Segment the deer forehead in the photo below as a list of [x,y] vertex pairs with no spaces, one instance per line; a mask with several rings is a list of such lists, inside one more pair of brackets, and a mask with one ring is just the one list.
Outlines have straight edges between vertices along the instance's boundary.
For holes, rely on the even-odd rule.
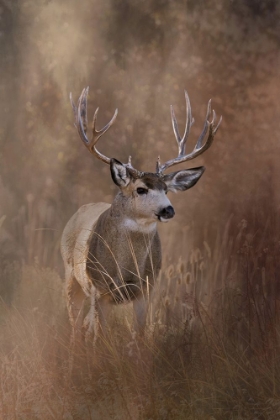
[[160,177],[155,174],[151,173],[145,173],[141,178],[137,179],[134,181],[133,185],[135,189],[140,187],[143,188],[147,188],[153,190],[163,191],[165,192],[167,191],[167,187],[165,183]]

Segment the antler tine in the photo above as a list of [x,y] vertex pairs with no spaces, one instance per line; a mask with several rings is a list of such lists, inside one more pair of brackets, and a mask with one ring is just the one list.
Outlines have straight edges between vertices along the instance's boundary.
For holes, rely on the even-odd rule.
[[190,131],[190,129],[193,123],[194,123],[194,119],[192,117],[190,101],[187,91],[185,90],[186,110],[186,123],[185,130],[182,141],[181,142],[181,154],[179,154],[183,156],[185,154],[185,150],[186,144]]
[[100,130],[96,130],[95,126],[96,124],[97,116],[99,109],[100,108],[97,108],[94,115],[93,120],[93,134],[96,139],[96,142],[102,135],[106,133],[113,124],[116,119],[118,113],[118,109],[116,109],[114,114],[111,120]]
[[77,122],[76,126],[78,130],[78,132],[80,136],[87,148],[90,146],[90,142],[86,135],[87,129],[87,100],[88,88],[84,89],[83,90],[80,97],[78,101],[77,112],[77,117],[76,115]]
[[[187,93],[185,90],[186,106],[186,125],[184,134],[182,140],[179,134],[178,126],[174,111],[171,105],[171,115],[173,128],[176,139],[178,143],[178,156],[175,158],[168,161],[161,165],[158,158],[156,169],[157,174],[162,174],[166,169],[170,167],[186,161],[191,160],[198,156],[208,149],[211,145],[214,139],[214,135],[215,135],[222,121],[222,116],[216,126],[215,125],[216,114],[213,109],[213,116],[212,121],[208,121],[211,113],[211,99],[208,103],[206,117],[203,129],[192,152],[186,155],[185,150],[187,139],[192,125],[194,121],[191,115],[191,108],[189,98]],[[203,141],[208,131],[208,137],[206,141],[203,146]]]
[[186,124],[184,134],[182,139],[179,133],[178,125],[175,114],[174,109],[172,105],[170,106],[171,112],[171,117],[173,129],[178,145],[179,152],[179,156],[183,156],[185,152],[186,142],[189,135],[190,129],[194,121],[191,114],[191,107],[189,97],[187,92],[185,89],[186,110]]
[[[202,153],[210,147],[214,139],[214,135],[215,135],[222,121],[222,115],[220,118],[218,123],[215,128],[215,126],[214,126],[216,118],[216,114],[214,110],[212,111],[213,115],[212,120],[210,123],[208,120],[211,114],[211,98],[208,103],[206,116],[205,120],[204,127],[195,147],[195,149],[200,150],[200,153]],[[208,129],[209,127],[209,135],[203,147],[202,145],[203,141],[207,133]]]
[[78,102],[79,115],[81,119],[84,132],[85,134],[87,131],[87,97],[89,89],[89,87],[88,87],[84,89],[83,90]]
[[206,116],[203,129],[201,133],[197,142],[196,147],[200,148],[202,145],[203,140],[208,130],[209,124],[208,120],[210,116],[211,112],[211,99],[208,101],[207,110]]

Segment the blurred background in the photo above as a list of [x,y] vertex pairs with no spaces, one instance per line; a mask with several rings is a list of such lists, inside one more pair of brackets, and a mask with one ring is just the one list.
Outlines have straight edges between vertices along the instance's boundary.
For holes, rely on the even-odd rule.
[[[145,1],[123,0],[0,0],[0,102],[0,379],[0,417],[10,419],[76,419],[81,418],[152,419],[280,419],[280,338],[280,225],[279,221],[280,203],[280,105],[279,96],[280,74],[280,3],[276,0],[155,0]],[[76,131],[69,96],[71,91],[76,102],[85,86],[90,86],[88,105],[89,121],[96,108],[100,107],[97,128],[104,127],[118,107],[119,112],[116,122],[100,142],[99,151],[124,162],[132,155],[132,163],[139,170],[154,171],[158,154],[164,161],[176,156],[177,148],[170,117],[170,104],[174,106],[181,134],[185,126],[184,88],[188,91],[195,120],[187,146],[187,152],[191,151],[202,129],[209,98],[218,116],[224,117],[211,149],[195,160],[180,167],[206,166],[206,172],[195,187],[185,193],[169,194],[176,213],[174,220],[159,227],[163,248],[163,269],[150,308],[145,354],[141,353],[129,326],[129,315],[124,315],[111,337],[115,344],[105,343],[109,356],[101,349],[101,365],[81,357],[80,364],[83,368],[80,389],[69,373],[69,326],[63,296],[63,270],[59,247],[63,227],[82,204],[101,201],[111,202],[118,189],[111,180],[109,167],[91,156],[83,145]],[[83,414],[84,410],[93,411],[98,398],[107,415]],[[112,395],[125,406],[117,417]]]
[[171,197],[176,210],[176,219],[162,229],[162,236],[174,237],[180,245],[181,228],[195,226],[194,238],[204,238],[206,229],[209,241],[220,226],[234,213],[237,223],[249,219],[248,223],[257,223],[257,214],[279,206],[279,168],[280,144],[279,138],[280,6],[276,0],[201,1],[197,0],[155,0],[140,2],[129,0],[62,0],[58,2],[49,0],[2,0],[0,10],[0,43],[1,53],[0,84],[1,93],[0,138],[0,216],[5,216],[1,230],[1,255],[30,263],[36,259],[43,265],[59,266],[61,262],[59,252],[59,237],[68,218],[84,203],[99,201],[111,201],[116,191],[107,166],[94,159],[83,146],[74,127],[69,92],[77,99],[85,86],[90,86],[89,119],[99,105],[98,127],[103,126],[112,116],[116,107],[120,110],[117,120],[98,147],[105,154],[125,162],[131,154],[134,166],[145,171],[154,171],[156,158],[160,154],[163,161],[176,156],[177,149],[170,118],[169,104],[174,105],[181,133],[185,124],[184,88],[189,92],[195,121],[188,144],[188,151],[192,149],[203,125],[208,100],[212,98],[213,109],[224,119],[211,149],[187,167],[205,165],[207,170],[198,185],[188,192]]

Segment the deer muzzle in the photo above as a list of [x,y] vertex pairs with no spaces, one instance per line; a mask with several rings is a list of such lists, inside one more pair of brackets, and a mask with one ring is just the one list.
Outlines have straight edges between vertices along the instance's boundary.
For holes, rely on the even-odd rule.
[[170,205],[166,207],[162,209],[161,209],[159,213],[157,213],[158,220],[162,222],[166,222],[170,220],[169,219],[173,218],[175,214],[174,208]]

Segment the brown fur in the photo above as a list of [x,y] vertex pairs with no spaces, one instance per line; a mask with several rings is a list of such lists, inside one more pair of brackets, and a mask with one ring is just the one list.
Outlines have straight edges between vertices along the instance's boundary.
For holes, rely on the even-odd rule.
[[146,184],[147,188],[155,190],[160,190],[158,191],[165,190],[163,191],[167,192],[167,187],[165,183],[159,176],[159,175],[152,173],[143,173],[145,174],[141,177],[141,181],[145,186]]
[[[151,234],[147,234],[140,232],[130,232],[119,228],[119,224],[115,222],[122,216],[115,217],[114,208],[113,206],[100,216],[95,230],[91,235],[87,263],[87,273],[93,284],[98,290],[102,296],[107,295],[110,303],[119,303],[134,299],[142,294],[147,292],[146,280],[148,277],[150,286],[154,285],[154,278],[156,277],[161,266],[161,253],[159,237],[156,231]],[[99,236],[98,232],[102,232],[102,238]]]

